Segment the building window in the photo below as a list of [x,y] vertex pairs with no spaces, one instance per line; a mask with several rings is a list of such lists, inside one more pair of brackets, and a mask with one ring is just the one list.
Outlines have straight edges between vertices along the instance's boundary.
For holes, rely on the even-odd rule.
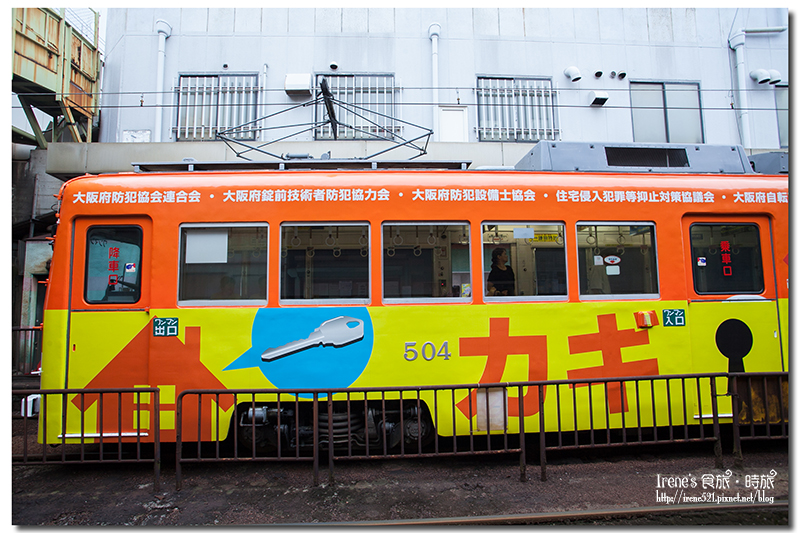
[[532,299],[567,295],[566,274],[566,253],[563,224],[487,223],[482,224],[483,271],[487,297],[515,297],[519,299]]
[[522,78],[498,78],[478,77],[477,82],[478,124],[478,141],[504,141],[537,142],[543,140],[560,140],[557,94],[550,79]]
[[631,82],[630,86],[634,142],[684,143],[704,143],[699,83],[675,83]]
[[789,90],[788,85],[777,85],[775,88],[775,92],[777,117],[779,132],[780,148],[789,148]]
[[251,304],[267,303],[267,248],[268,226],[261,224],[237,224],[215,225],[188,224],[181,227],[181,240],[179,286],[179,300],[181,304],[196,304],[209,305],[211,300],[216,305],[242,305],[242,300],[250,300]]
[[312,304],[313,300],[340,301],[344,303],[368,303],[369,293],[369,226],[360,224],[314,225],[298,225],[284,224],[281,229],[281,239],[280,296],[282,300],[293,300],[295,304],[306,300]]
[[580,291],[582,299],[658,298],[658,284],[654,225],[645,223],[627,224],[605,224],[579,223],[577,232]]
[[469,224],[445,224],[396,223],[383,225],[383,291],[385,299],[414,300],[429,298],[467,298],[471,296],[470,285],[469,250]]
[[135,303],[140,299],[142,243],[142,229],[137,226],[94,226],[87,231],[87,246],[85,284],[85,301],[92,304]]
[[[394,76],[390,74],[382,75],[326,75],[317,75],[317,92],[321,95],[320,82],[325,77],[331,95],[341,104],[334,106],[337,124],[336,139],[380,140],[390,138],[402,134],[402,128],[397,119],[397,111],[396,102],[399,89],[395,84]],[[335,139],[330,122],[315,128],[315,139],[320,140]],[[324,102],[319,102],[315,108],[316,124],[328,120],[328,113]]]
[[693,224],[690,229],[692,252],[693,274],[695,290],[698,294],[725,294],[760,293],[764,290],[763,271],[758,227],[754,224],[733,225],[701,224]]
[[176,126],[174,130],[177,140],[214,140],[217,132],[239,127],[236,132],[228,133],[229,137],[240,140],[255,140],[255,123],[249,127],[245,125],[257,119],[258,74],[226,74],[224,75],[181,75],[176,89],[177,103]]

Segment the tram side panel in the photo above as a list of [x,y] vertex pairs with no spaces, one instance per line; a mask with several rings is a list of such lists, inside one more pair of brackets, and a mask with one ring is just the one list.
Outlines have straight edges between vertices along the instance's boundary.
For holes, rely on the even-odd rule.
[[[90,388],[158,386],[161,390],[161,439],[174,440],[176,399],[181,390],[200,388],[297,388],[413,386],[679,374],[726,371],[726,359],[710,340],[723,314],[735,308],[747,309],[745,320],[762,325],[755,337],[760,355],[753,369],[780,370],[780,350],[768,337],[777,326],[775,313],[763,310],[776,299],[768,291],[753,301],[715,301],[707,295],[683,298],[683,291],[663,288],[670,278],[662,260],[661,276],[647,280],[647,243],[614,241],[619,236],[639,238],[659,226],[659,256],[684,254],[688,272],[699,260],[671,244],[678,239],[666,229],[677,222],[659,218],[652,224],[561,224],[568,239],[587,243],[567,250],[564,268],[572,289],[552,289],[540,300],[508,302],[500,297],[467,293],[484,285],[489,253],[499,233],[480,218],[471,222],[472,235],[471,278],[441,259],[463,249],[427,243],[424,231],[420,255],[410,246],[404,252],[439,269],[423,281],[429,288],[394,288],[395,302],[385,303],[384,273],[374,267],[388,261],[390,242],[400,243],[378,218],[362,231],[356,223],[341,225],[342,234],[353,233],[349,246],[333,246],[332,228],[294,243],[296,226],[284,228],[281,221],[240,222],[252,216],[241,214],[235,223],[219,222],[232,216],[196,212],[177,221],[154,215],[154,231],[143,218],[77,221],[74,237],[67,231],[58,236],[53,266],[71,264],[51,281],[46,334],[42,386]],[[465,389],[423,398],[441,435],[486,431],[486,404],[492,431],[499,419],[511,431],[518,431],[520,403],[526,413],[525,430],[538,431],[539,393],[543,394],[547,430],[659,425],[683,422],[668,416],[663,382],[652,386],[594,386],[530,388],[485,394]],[[114,278],[113,308],[101,301],[107,296],[86,292],[88,265],[81,266],[93,246],[101,253],[111,253],[108,236],[90,235],[91,229],[103,225],[129,234],[130,225],[141,228],[140,259],[122,258],[120,275],[111,271],[113,257],[103,257],[102,276]],[[87,408],[72,396],[66,405],[49,405],[47,440],[56,443],[65,406],[69,435],[118,423],[99,419],[97,401]],[[270,350],[304,338],[328,321],[342,318],[361,329],[343,346],[321,345],[269,359],[264,357]],[[218,407],[210,396],[202,406],[203,414],[221,419],[205,418],[201,435],[196,429],[196,410],[184,416],[184,439],[211,440],[228,436],[235,405],[225,396]],[[618,300],[607,292],[611,282],[589,270],[618,275],[632,262],[635,252],[639,266],[635,298]],[[124,431],[152,434],[150,406],[126,407]],[[523,244],[545,256],[541,240],[559,237],[518,224],[519,249],[513,254],[520,266]],[[345,283],[302,267],[343,255],[348,259]],[[364,272],[369,293],[370,276],[378,276],[381,293],[352,306],[347,298],[362,295]],[[139,275],[138,295],[134,300],[124,282],[128,262]],[[216,294],[224,277],[233,277],[237,295]],[[687,393],[687,404],[699,404],[692,394],[674,389],[670,395],[673,405]],[[363,256],[364,234],[370,235],[371,261]],[[691,424],[706,412],[687,412]],[[432,297],[415,304],[414,294],[428,294]],[[262,276],[269,282],[269,295],[259,286]],[[150,297],[162,304],[177,300],[177,305],[148,305]],[[219,242],[226,242],[222,255],[213,251]],[[418,232],[406,234],[415,247]],[[685,226],[680,237],[693,242]],[[597,242],[602,230],[608,242]],[[659,279],[662,287],[645,285]],[[453,291],[439,301],[440,291]],[[549,273],[537,272],[539,282]]]

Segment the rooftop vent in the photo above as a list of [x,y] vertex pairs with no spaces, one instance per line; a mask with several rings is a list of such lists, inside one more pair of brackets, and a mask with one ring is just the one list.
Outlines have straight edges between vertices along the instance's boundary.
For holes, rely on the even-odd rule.
[[540,142],[514,166],[518,170],[568,172],[636,172],[659,173],[714,173],[737,174],[752,173],[753,171],[742,147],[735,145],[628,143]]
[[649,148],[627,147],[617,147],[605,146],[606,159],[609,166],[634,167],[689,167],[689,164],[685,148]]

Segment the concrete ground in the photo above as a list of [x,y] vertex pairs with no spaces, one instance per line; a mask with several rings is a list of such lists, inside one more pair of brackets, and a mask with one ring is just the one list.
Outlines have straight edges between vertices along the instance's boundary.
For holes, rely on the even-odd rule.
[[[541,481],[539,465],[527,464],[527,481],[520,482],[520,464],[518,455],[336,462],[332,484],[324,467],[320,474],[320,485],[314,487],[311,463],[216,463],[184,465],[182,490],[176,491],[173,457],[165,455],[160,490],[154,490],[153,465],[116,465],[12,466],[12,524],[17,525],[143,525],[165,526],[273,524],[392,521],[434,518],[577,512],[592,510],[668,506],[705,499],[711,503],[704,523],[723,524],[788,523],[788,513],[752,513],[745,515],[713,512],[727,498],[748,498],[777,501],[789,499],[789,454],[787,442],[746,444],[743,470],[733,469],[733,455],[724,456],[724,469],[714,469],[714,456],[709,445],[697,447],[678,446],[667,450],[644,447],[622,451],[548,454],[547,481]],[[679,512],[668,523],[687,523]]]

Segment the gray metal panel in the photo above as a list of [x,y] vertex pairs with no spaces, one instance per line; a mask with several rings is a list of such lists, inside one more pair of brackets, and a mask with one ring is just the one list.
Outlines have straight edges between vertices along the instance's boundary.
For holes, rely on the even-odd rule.
[[380,160],[333,159],[294,159],[279,161],[218,161],[214,162],[190,160],[186,160],[178,162],[137,162],[131,163],[136,172],[179,172],[212,171],[278,170],[309,170],[313,169],[330,170],[358,169],[363,170],[396,169],[434,169],[465,170],[469,167],[471,161]]
[[[683,144],[671,143],[590,143],[568,142],[540,142],[514,166],[518,170],[572,172],[681,173],[713,173],[740,174],[753,172],[742,147],[737,145]],[[608,163],[606,148],[613,149],[624,149],[629,153],[641,152],[662,153],[679,151],[685,154],[686,166],[646,165],[648,166],[612,165]]]
[[753,165],[753,170],[758,173],[767,174],[788,174],[789,170],[789,154],[785,152],[771,152],[766,153],[751,155],[749,159]]

